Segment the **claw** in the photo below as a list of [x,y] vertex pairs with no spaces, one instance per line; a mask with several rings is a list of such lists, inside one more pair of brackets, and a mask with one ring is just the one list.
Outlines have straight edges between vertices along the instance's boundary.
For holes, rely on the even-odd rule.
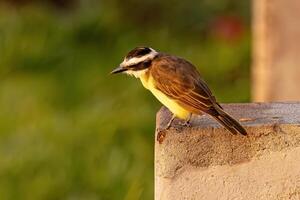
[[159,143],[159,144],[163,144],[162,143],[164,140],[166,136],[166,130],[167,130],[171,127],[172,123],[176,116],[174,114],[171,119],[169,121],[166,127],[164,128],[166,129],[158,130],[157,129],[158,134],[157,132],[157,138],[156,138]]
[[181,125],[183,126],[190,127],[191,126],[190,122],[192,115],[193,114],[189,114],[189,116],[186,121]]
[[182,125],[187,127],[191,127],[190,121],[185,121]]
[[[162,143],[166,137],[167,130],[171,127],[172,123],[174,120],[176,116],[174,114],[171,119],[169,121],[166,127],[164,128],[166,129],[157,130],[157,136],[156,140],[160,143],[158,144],[162,144]],[[192,114],[189,114],[189,116],[185,122],[184,123],[180,123],[181,126],[189,127],[191,126],[190,122]]]

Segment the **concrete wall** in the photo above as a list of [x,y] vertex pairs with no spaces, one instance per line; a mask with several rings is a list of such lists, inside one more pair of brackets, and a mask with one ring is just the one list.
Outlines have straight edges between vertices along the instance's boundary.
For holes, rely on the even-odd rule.
[[300,0],[254,0],[253,3],[253,54],[253,65],[252,69],[253,75],[252,87],[253,91],[252,95],[254,101],[273,101],[300,100],[299,84],[300,66]]
[[[224,105],[226,110],[242,122],[248,132],[248,136],[233,135],[217,124],[214,120],[207,116],[193,116],[192,121],[192,126],[188,128],[182,128],[176,120],[171,129],[166,132],[166,137],[162,144],[155,142],[155,200],[195,199],[214,200],[267,199],[300,199],[300,103],[254,104],[236,104]],[[162,108],[157,115],[157,128],[163,128],[171,116],[167,108]]]

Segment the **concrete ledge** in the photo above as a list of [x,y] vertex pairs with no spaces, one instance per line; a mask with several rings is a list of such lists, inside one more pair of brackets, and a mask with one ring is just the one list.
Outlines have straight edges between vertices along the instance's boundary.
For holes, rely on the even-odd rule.
[[[300,103],[254,103],[250,104],[228,104],[223,106],[228,113],[239,119],[248,132],[248,136],[234,135],[227,131],[211,118],[206,115],[192,117],[191,127],[183,128],[178,124],[178,120],[174,121],[173,125],[166,133],[166,137],[162,144],[155,142],[155,200],[198,199],[212,200],[229,199],[300,199]],[[157,114],[157,129],[164,127],[172,115],[164,106]]]

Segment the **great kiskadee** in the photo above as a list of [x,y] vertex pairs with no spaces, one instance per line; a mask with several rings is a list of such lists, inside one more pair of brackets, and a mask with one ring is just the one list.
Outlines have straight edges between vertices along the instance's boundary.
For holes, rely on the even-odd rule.
[[246,130],[233,118],[229,114],[225,112],[212,93],[205,81],[201,77],[196,68],[189,62],[184,59],[178,57],[155,51],[154,49],[147,47],[137,47],[129,52],[120,65],[120,66],[111,72],[112,74],[121,73],[132,75],[140,79],[144,87],[152,92],[155,97],[173,113],[173,116],[170,120],[166,128],[168,129],[175,117],[185,120],[187,125],[192,114],[201,115],[203,112],[208,114],[214,118],[227,129],[234,134],[239,133],[243,135],[247,135]]

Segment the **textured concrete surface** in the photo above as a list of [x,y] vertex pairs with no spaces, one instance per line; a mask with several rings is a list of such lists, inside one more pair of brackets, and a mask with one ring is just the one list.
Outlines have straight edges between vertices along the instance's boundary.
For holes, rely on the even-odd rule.
[[[198,199],[212,200],[251,199],[300,199],[300,103],[294,103],[275,103],[229,104],[223,105],[225,110],[241,122],[248,132],[248,136],[233,135],[222,127],[215,121],[207,115],[193,116],[190,127],[182,127],[179,120],[175,120],[171,128],[166,133],[166,137],[161,145],[155,140],[155,200]],[[170,112],[164,107],[157,113],[157,129],[162,129],[171,117]]]

